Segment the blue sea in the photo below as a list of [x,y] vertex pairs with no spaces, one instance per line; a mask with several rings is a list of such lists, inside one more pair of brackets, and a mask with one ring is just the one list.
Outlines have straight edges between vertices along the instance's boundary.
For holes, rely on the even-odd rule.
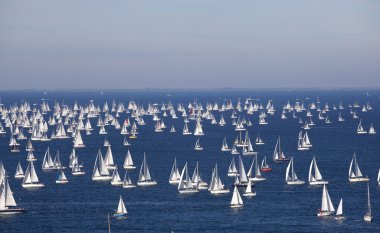
[[[273,168],[272,172],[263,174],[268,180],[255,183],[256,197],[250,198],[243,197],[244,207],[238,210],[229,208],[232,194],[213,196],[207,190],[191,195],[180,195],[176,186],[168,184],[170,171],[175,157],[180,170],[187,161],[191,175],[198,160],[203,180],[210,182],[212,169],[217,162],[221,181],[232,190],[233,178],[227,176],[227,171],[232,155],[219,149],[225,136],[230,147],[238,134],[231,124],[231,111],[222,113],[228,125],[221,127],[204,119],[202,123],[205,136],[200,138],[204,151],[194,151],[196,136],[182,136],[183,120],[177,112],[178,119],[164,118],[167,128],[161,133],[155,133],[152,116],[144,116],[145,126],[139,126],[138,139],[129,139],[130,147],[123,146],[123,136],[111,126],[106,126],[108,140],[111,144],[115,162],[119,165],[120,176],[124,178],[123,161],[129,148],[137,168],[128,174],[136,184],[144,152],[152,175],[159,185],[151,187],[128,189],[112,186],[107,182],[95,182],[90,179],[98,149],[105,154],[106,149],[103,145],[105,135],[98,135],[97,118],[90,118],[94,130],[92,135],[81,134],[87,147],[76,149],[79,159],[84,165],[85,176],[73,177],[67,168],[66,173],[70,183],[64,185],[55,183],[56,172],[43,172],[41,166],[44,154],[49,145],[53,157],[58,149],[63,163],[68,167],[69,155],[73,147],[72,139],[43,142],[32,141],[37,159],[35,166],[40,180],[47,186],[36,190],[22,189],[21,180],[16,180],[13,175],[19,160],[25,172],[27,164],[25,147],[27,140],[21,141],[21,153],[10,153],[9,134],[0,137],[0,157],[9,175],[9,181],[17,203],[28,211],[22,215],[0,216],[0,232],[108,232],[107,216],[115,210],[121,194],[128,211],[128,219],[120,221],[111,218],[111,232],[304,232],[380,232],[380,188],[376,181],[380,165],[380,135],[357,135],[356,130],[359,120],[352,118],[348,105],[357,101],[362,105],[369,101],[374,110],[362,113],[360,108],[356,109],[365,129],[372,123],[380,134],[380,91],[342,90],[272,91],[176,91],[172,90],[162,91],[141,91],[92,91],[0,91],[1,103],[6,107],[26,101],[39,107],[43,98],[47,101],[52,109],[55,102],[72,106],[75,100],[79,105],[87,105],[91,99],[102,108],[106,100],[111,107],[112,101],[123,102],[126,106],[131,99],[146,108],[148,104],[172,102],[176,108],[180,102],[187,108],[188,103],[196,101],[203,104],[216,102],[220,104],[227,100],[232,100],[235,107],[239,97],[242,102],[249,97],[256,99],[265,106],[268,100],[272,100],[276,111],[275,115],[267,117],[268,125],[258,125],[258,112],[253,115],[242,114],[254,124],[247,128],[253,142],[259,132],[266,145],[254,146],[260,159],[267,155],[269,165]],[[316,214],[321,205],[322,186],[288,186],[285,181],[285,171],[287,163],[275,163],[271,160],[277,137],[281,136],[282,149],[287,156],[293,156],[298,177],[306,181],[311,160],[315,156],[324,179],[329,180],[328,191],[336,209],[341,197],[344,201],[345,221],[337,222],[330,218],[318,218]],[[332,109],[328,113],[332,125],[319,120],[317,113],[313,112],[313,121],[317,124],[308,133],[313,146],[309,151],[297,151],[298,134],[302,125],[289,114],[287,120],[281,120],[282,106],[289,101],[293,104],[297,100],[306,104],[319,98],[322,107],[327,102]],[[348,183],[348,170],[354,151],[357,156],[362,173],[370,177],[370,191],[374,218],[372,223],[365,223],[363,219],[367,206],[367,183]],[[339,111],[332,110],[334,104],[338,107],[340,100],[346,109],[341,111],[346,122],[337,122]],[[252,156],[242,156],[247,172],[252,161]],[[122,113],[119,119],[120,124],[129,115]],[[171,124],[176,128],[177,134],[169,133]],[[194,131],[195,121],[189,121],[190,130]],[[220,112],[214,112],[216,119],[220,118]],[[300,115],[305,120],[305,111]],[[49,136],[54,128],[50,127]]]

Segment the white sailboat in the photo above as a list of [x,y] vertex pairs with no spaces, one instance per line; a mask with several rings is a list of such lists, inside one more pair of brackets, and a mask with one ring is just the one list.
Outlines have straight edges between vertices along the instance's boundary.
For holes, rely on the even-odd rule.
[[25,177],[22,167],[20,163],[20,162],[19,160],[16,170],[15,177],[16,179],[23,178]]
[[82,139],[82,137],[80,131],[81,130],[76,130],[75,136],[73,141],[74,145],[74,148],[81,148],[85,147],[85,145]]
[[272,169],[267,163],[266,157],[265,155],[261,163],[261,172],[268,172],[272,171]]
[[305,183],[305,182],[299,179],[298,178],[294,170],[294,165],[293,158],[292,156],[286,170],[286,174],[285,179],[288,185],[301,185]]
[[121,196],[120,197],[118,207],[116,211],[114,212],[113,217],[114,217],[119,220],[126,219],[127,217],[127,210],[125,206],[124,202]]
[[210,183],[210,185],[208,189],[209,190],[211,194],[223,194],[228,193],[230,192],[228,188],[225,187],[221,180],[219,176],[217,165],[216,163],[215,167],[212,172],[212,177]]
[[126,170],[123,182],[123,188],[127,188],[127,189],[131,188],[135,188],[136,186],[137,185],[133,184],[129,176],[127,171]]
[[228,171],[228,176],[231,177],[235,177],[238,173],[235,163],[234,157],[233,156],[229,166]]
[[247,175],[245,171],[244,165],[240,156],[239,154],[238,163],[238,174],[235,178],[234,185],[237,186],[246,186],[248,183],[248,179]]
[[231,150],[228,146],[226,139],[226,137],[224,137],[221,149],[221,151],[231,151]]
[[111,180],[112,178],[106,166],[105,162],[101,153],[100,149],[99,148],[95,162],[92,176],[92,180],[95,181],[104,181]]
[[313,157],[313,158],[310,165],[309,170],[308,180],[310,185],[321,185],[328,184],[328,181],[323,180],[322,176],[317,165],[317,163],[315,157]]
[[196,125],[194,133],[195,136],[203,136],[204,134],[201,123],[200,119],[198,119],[196,123]]
[[345,217],[343,213],[343,199],[341,199],[338,206],[335,217],[334,216],[334,220],[344,220],[345,218]]
[[362,122],[361,119],[360,119],[357,129],[357,134],[367,134],[367,130],[366,132],[362,126]]
[[64,169],[59,169],[58,174],[57,172],[57,176],[56,183],[59,184],[64,184],[69,182],[63,170]]
[[170,133],[176,133],[176,131],[174,127],[174,125],[172,125],[170,131]]
[[76,158],[76,160],[74,164],[73,162],[72,171],[72,175],[77,176],[83,175],[87,174],[85,172],[81,170],[81,167],[78,162]]
[[257,146],[258,145],[264,145],[265,144],[261,138],[260,135],[259,131],[255,142]]
[[196,166],[193,173],[191,180],[192,184],[197,186],[199,190],[206,189],[208,188],[208,184],[204,181],[203,180],[199,171],[199,164],[197,160]]
[[256,192],[252,190],[252,182],[250,179],[244,193],[243,192],[243,196],[247,196],[249,197],[256,196]]
[[318,210],[317,215],[317,216],[321,217],[334,215],[335,209],[333,205],[327,189],[326,185],[323,186],[322,199],[321,208]]
[[49,147],[48,147],[45,153],[42,165],[42,169],[45,170],[54,170],[55,168],[53,159],[51,158],[50,151]]
[[241,197],[238,189],[236,185],[234,188],[234,190],[233,194],[230,204],[231,208],[239,208],[243,207],[243,201]]
[[258,162],[258,157],[256,154],[254,158],[253,158],[251,166],[247,174],[247,175],[250,181],[251,180],[257,182],[261,181],[265,181],[267,179],[264,177],[262,177],[260,170],[260,168]]
[[113,155],[111,148],[111,146],[108,146],[107,149],[106,155],[104,161],[105,159],[105,162],[107,169],[116,169],[117,167],[114,162]]
[[176,159],[177,158],[175,158],[171,171],[169,179],[169,183],[172,184],[178,184],[180,181],[180,174],[177,166]]
[[197,151],[202,151],[203,149],[203,148],[200,144],[200,138],[198,138],[195,145],[194,149]]
[[144,152],[144,155],[143,162],[140,169],[140,171],[137,185],[140,186],[150,186],[157,185],[157,182],[153,179],[152,179],[148,166],[146,159],[146,156]]
[[369,184],[367,181],[367,211],[364,217],[364,221],[369,222],[371,222],[373,217],[372,214],[371,206],[370,197]]
[[39,181],[37,174],[34,167],[33,161],[30,161],[26,171],[25,174],[25,176],[22,183],[22,187],[27,188],[37,188],[44,187],[44,184]]
[[369,181],[369,178],[362,175],[361,171],[357,162],[356,155],[354,152],[353,158],[350,164],[349,173],[349,181],[352,182],[364,182]]
[[131,170],[137,168],[134,165],[130,151],[128,150],[126,157],[124,161],[123,167],[125,168],[123,169]]
[[183,194],[194,193],[199,192],[198,188],[198,184],[194,185],[189,176],[188,170],[187,167],[187,163],[186,163],[182,171],[179,184],[178,185],[178,189],[179,193]]
[[368,132],[368,133],[372,135],[376,134],[376,131],[373,125],[373,123],[371,123],[370,128]]
[[117,168],[113,170],[112,178],[111,181],[111,185],[117,186],[121,186],[123,185],[123,181],[122,181],[118,172],[118,169]]
[[5,174],[4,173],[4,177],[0,185],[0,215],[7,214],[13,214],[25,212],[25,210],[21,208],[16,208],[18,207],[14,198],[13,193],[11,189],[9,184],[7,175]]

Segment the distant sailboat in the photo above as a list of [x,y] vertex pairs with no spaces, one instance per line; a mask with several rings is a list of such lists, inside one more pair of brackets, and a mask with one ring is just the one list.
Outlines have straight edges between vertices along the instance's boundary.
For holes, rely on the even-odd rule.
[[113,217],[114,217],[118,220],[122,220],[127,218],[127,211],[123,200],[121,196],[120,197],[118,207],[116,211],[114,212]]
[[293,158],[292,156],[286,170],[286,175],[285,179],[288,185],[301,185],[305,183],[305,182],[299,179],[298,178],[294,170],[294,165]]
[[101,153],[100,149],[99,148],[95,162],[92,176],[92,180],[95,181],[100,181],[111,180],[112,178],[106,166],[105,162]]
[[357,134],[367,134],[367,130],[366,132],[362,126],[362,122],[360,118],[359,124],[357,128]]
[[372,135],[376,134],[376,131],[373,125],[373,123],[371,123],[370,128],[368,132],[368,133]]
[[345,217],[343,213],[343,199],[341,199],[338,206],[335,217],[333,218],[336,220],[344,220],[345,218]]
[[231,208],[239,208],[243,207],[243,201],[241,197],[238,189],[236,185],[234,188],[234,190],[233,194],[230,204]]
[[20,163],[19,161],[16,169],[15,177],[16,179],[20,178],[24,178],[25,176],[22,168]]
[[277,141],[273,155],[273,161],[278,162],[285,161],[289,161],[289,158],[286,157],[283,152],[281,147],[280,136]]
[[322,200],[321,209],[318,210],[317,216],[322,217],[326,216],[330,216],[334,214],[335,210],[328,192],[326,185],[324,185],[323,188],[322,196]]
[[26,171],[25,174],[25,176],[23,180],[22,185],[25,188],[37,188],[44,187],[44,184],[39,181],[37,174],[34,167],[33,161],[30,161]]
[[176,158],[175,158],[171,171],[169,179],[169,183],[172,184],[178,184],[180,181],[180,176],[179,171],[177,167],[177,165]]
[[262,140],[260,136],[260,135],[259,131],[255,142],[257,146],[258,145],[264,145],[265,144]]
[[234,177],[238,174],[237,169],[235,163],[234,157],[233,156],[229,166],[228,171],[228,176],[230,177]]
[[370,197],[369,184],[367,181],[367,211],[364,217],[364,221],[369,222],[371,222],[373,217],[372,214],[371,206]]
[[361,171],[357,162],[356,155],[354,152],[353,158],[350,164],[349,173],[349,181],[352,182],[362,182],[369,181],[369,178],[362,175]]
[[258,157],[256,154],[252,161],[252,163],[247,175],[250,181],[251,180],[257,182],[261,181],[265,181],[267,179],[264,177],[262,177],[260,170],[260,168],[258,162]]
[[328,181],[323,180],[322,176],[317,165],[317,163],[315,157],[313,157],[313,158],[310,165],[309,170],[308,180],[310,185],[321,185],[328,184]]
[[195,145],[194,149],[197,151],[202,151],[203,149],[203,148],[200,144],[200,138],[198,138]]
[[51,157],[49,147],[48,147],[45,153],[42,165],[42,169],[45,170],[54,170],[55,168],[54,162]]
[[254,191],[252,191],[252,182],[250,179],[244,193],[243,192],[243,196],[249,196],[247,197],[256,196],[256,192]]
[[152,179],[148,166],[146,159],[146,156],[144,152],[144,155],[143,162],[140,169],[139,177],[137,185],[140,186],[150,186],[157,185],[157,183],[156,181]]
[[261,163],[261,172],[268,172],[272,171],[272,169],[267,163],[266,157],[265,155]]
[[216,163],[215,167],[212,172],[212,177],[210,183],[210,185],[208,189],[209,190],[211,194],[223,194],[228,193],[230,192],[228,188],[225,187],[221,180],[219,176],[217,165]]
[[221,149],[221,151],[231,151],[231,150],[228,146],[226,139],[226,137],[224,137]]
[[126,157],[124,161],[123,168],[129,170],[137,168],[134,165],[130,151],[128,150]]
[[126,170],[123,182],[123,188],[135,188],[136,186],[137,185],[133,184],[129,176],[127,171]]
[[237,186],[246,186],[248,183],[248,179],[247,175],[245,171],[244,165],[240,156],[239,155],[238,162],[238,173],[236,177],[235,178],[234,185]]
[[179,193],[184,194],[190,193],[194,193],[199,192],[197,183],[195,186],[191,180],[188,172],[187,163],[186,163],[182,171],[179,184],[178,185],[178,189]]
[[69,182],[63,170],[64,169],[59,169],[57,175],[56,183],[59,184],[64,184]]
[[117,186],[121,186],[123,185],[123,181],[122,181],[118,172],[118,169],[117,168],[113,170],[112,178],[111,181],[111,185]]

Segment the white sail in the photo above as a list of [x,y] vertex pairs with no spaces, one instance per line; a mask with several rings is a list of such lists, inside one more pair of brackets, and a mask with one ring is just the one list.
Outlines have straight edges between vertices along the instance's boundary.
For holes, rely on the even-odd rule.
[[237,206],[241,206],[243,205],[243,201],[237,188],[237,186],[235,186],[234,189],[233,195],[230,203],[232,207]]
[[342,216],[343,214],[343,199],[341,199],[338,206],[336,213],[336,216]]
[[325,184],[323,187],[322,199],[321,208],[322,213],[323,212],[334,212],[335,210],[334,206],[333,205],[326,186]]
[[116,213],[119,214],[126,214],[127,212],[125,205],[121,196],[120,197],[118,207]]

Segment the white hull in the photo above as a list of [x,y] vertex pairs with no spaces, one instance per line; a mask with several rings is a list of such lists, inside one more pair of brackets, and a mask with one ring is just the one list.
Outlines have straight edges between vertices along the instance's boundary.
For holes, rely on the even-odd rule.
[[296,180],[298,181],[287,181],[287,184],[290,185],[301,185],[305,184],[305,182],[300,180]]
[[83,175],[87,174],[83,171],[79,172],[72,172],[72,175],[77,176]]
[[367,222],[371,222],[373,217],[368,215],[365,215],[364,217],[364,221]]
[[146,181],[142,182],[138,182],[137,185],[143,187],[152,186],[157,185],[157,182],[155,181]]
[[324,217],[331,216],[335,213],[332,211],[319,211],[317,214],[318,217]]
[[309,185],[324,185],[330,183],[327,181],[319,180],[321,181],[311,181],[310,180]]
[[16,208],[14,209],[10,209],[0,210],[0,215],[7,215],[21,213],[25,212],[25,210],[20,208]]
[[15,175],[15,176],[16,179],[20,179],[25,177],[25,175]]
[[335,216],[334,219],[335,220],[339,221],[340,220],[344,220],[347,218],[343,216]]
[[182,194],[188,194],[200,192],[199,191],[198,189],[189,189],[187,190],[179,190],[179,193]]
[[64,184],[70,182],[67,180],[56,180],[56,184]]
[[369,178],[367,177],[358,177],[356,178],[349,178],[349,182],[365,182],[369,181]]
[[127,189],[131,188],[135,188],[136,186],[137,185],[130,184],[128,185],[123,185],[123,188],[127,188]]
[[249,193],[244,193],[241,195],[249,197],[256,196],[256,192],[251,192]]
[[136,167],[134,166],[124,166],[124,169],[129,170],[136,169]]
[[22,184],[22,187],[27,188],[40,188],[46,186],[44,184],[40,183],[37,183],[33,184]]
[[237,173],[228,173],[228,177],[236,177],[237,175]]
[[244,206],[240,204],[236,204],[238,205],[231,205],[231,208],[241,208]]
[[232,150],[233,149],[226,148],[222,148],[221,151],[226,152],[228,152]]
[[257,182],[264,181],[267,179],[263,177],[252,177],[254,178],[249,178],[249,180]]
[[108,181],[112,180],[112,177],[110,176],[101,176],[97,177],[92,177],[92,180],[95,181]]
[[115,182],[111,181],[111,185],[116,186],[122,186],[123,185],[123,181],[119,181]]

